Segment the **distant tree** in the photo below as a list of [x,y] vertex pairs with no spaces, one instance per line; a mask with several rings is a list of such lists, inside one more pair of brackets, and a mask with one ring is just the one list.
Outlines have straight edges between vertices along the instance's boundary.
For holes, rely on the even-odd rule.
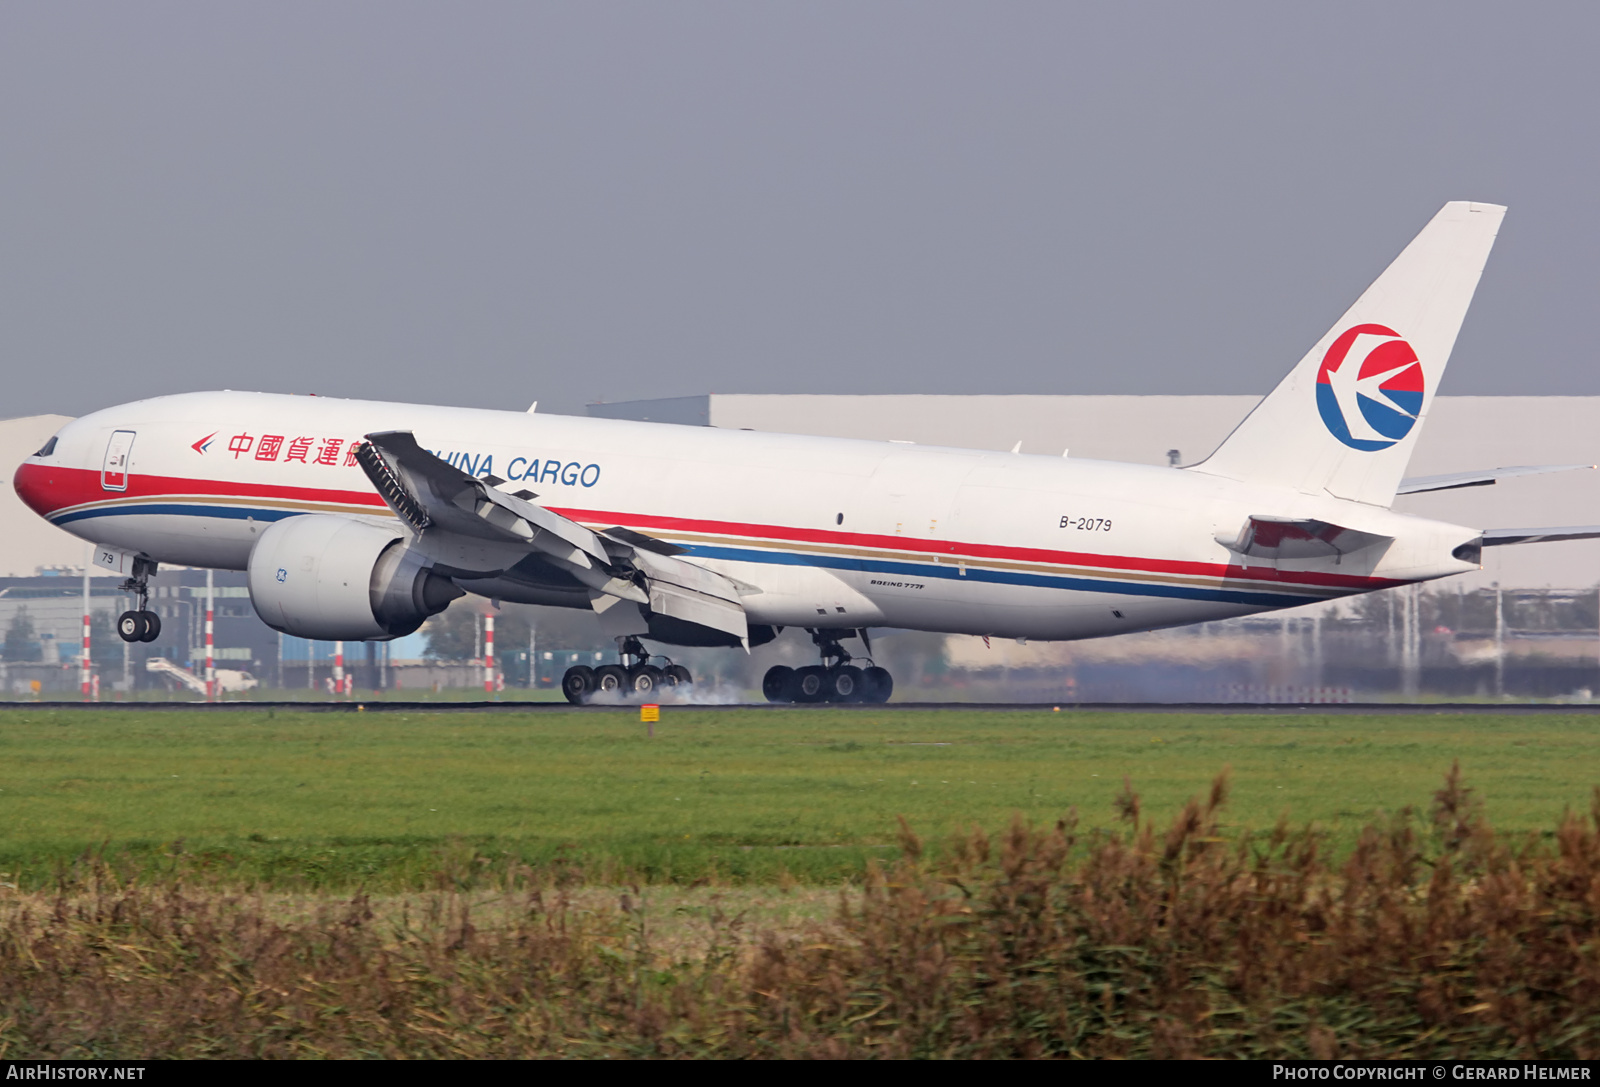
[[[947,639],[945,635],[929,632],[902,631],[882,636],[872,643],[873,659],[890,670],[898,678],[907,683],[919,678],[924,682],[941,680],[950,668],[946,657]],[[843,645],[853,655],[866,655],[866,647],[858,640],[847,640]]]
[[436,660],[464,660],[472,658],[475,639],[475,614],[470,608],[459,606],[459,602],[425,621],[422,631],[427,644],[424,653],[425,658]]
[[35,629],[26,607],[21,607],[15,614],[7,630],[3,650],[4,659],[8,662],[36,662],[42,660],[42,649],[37,639]]
[[[428,620],[421,631],[428,643],[423,655],[429,659],[445,661],[462,661],[481,657],[483,615],[493,607],[481,598],[469,596],[458,600],[444,612]],[[528,645],[531,625],[527,609],[508,606],[491,612],[495,618],[496,654],[525,649]]]
[[538,646],[547,649],[596,649],[609,650],[614,648],[613,638],[602,631],[595,613],[587,609],[536,607],[514,609],[526,616],[536,631]]
[[121,661],[122,648],[125,644],[115,632],[112,613],[106,610],[100,610],[91,613],[91,651],[96,662],[111,660],[114,653],[116,660]]

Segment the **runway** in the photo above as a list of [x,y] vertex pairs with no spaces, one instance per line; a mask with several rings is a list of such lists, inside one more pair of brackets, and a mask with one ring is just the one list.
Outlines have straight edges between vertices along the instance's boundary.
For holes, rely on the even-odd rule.
[[[824,703],[763,703],[702,704],[664,701],[659,704],[664,711],[721,713],[734,711],[811,712],[831,710],[862,713],[897,714],[959,711],[1005,713],[1042,712],[1195,715],[1309,715],[1320,716],[1431,715],[1600,716],[1600,704],[1502,703],[1241,703],[1024,703],[920,702],[876,704]],[[241,700],[209,703],[185,701],[85,702],[0,702],[0,712],[56,711],[73,712],[168,712],[219,713],[245,711],[287,711],[309,713],[451,714],[458,713],[516,715],[602,714],[637,710],[639,703],[576,706],[561,702],[496,701],[426,702],[376,701],[258,701]]]

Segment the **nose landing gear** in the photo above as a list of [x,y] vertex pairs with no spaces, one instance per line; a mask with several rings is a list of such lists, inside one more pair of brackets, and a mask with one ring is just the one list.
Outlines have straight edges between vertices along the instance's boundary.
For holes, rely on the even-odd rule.
[[119,616],[116,626],[119,637],[126,642],[155,642],[162,630],[160,616],[148,609],[148,579],[157,572],[157,563],[137,557],[134,561],[133,576],[119,586],[119,591],[137,594],[138,610],[126,611]]
[[694,682],[688,669],[663,657],[654,658],[665,662],[663,667],[651,663],[652,656],[637,638],[629,636],[616,639],[622,663],[592,669],[581,664],[568,669],[562,679],[563,694],[571,704],[586,704],[598,693],[629,701],[643,701],[667,692],[685,689]]
[[159,637],[161,630],[160,618],[156,613],[145,610],[123,612],[119,617],[117,623],[117,630],[119,637],[126,642],[153,642]]
[[763,692],[768,701],[782,703],[882,703],[887,702],[893,691],[893,678],[886,669],[873,665],[864,669],[850,663],[853,659],[840,644],[841,638],[859,635],[871,650],[864,631],[819,629],[810,631],[824,663],[795,669],[780,665],[769,669],[763,679]]

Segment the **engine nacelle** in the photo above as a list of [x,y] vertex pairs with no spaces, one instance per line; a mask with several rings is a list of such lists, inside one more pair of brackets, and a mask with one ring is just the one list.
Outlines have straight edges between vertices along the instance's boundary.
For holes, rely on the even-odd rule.
[[358,640],[387,639],[409,634],[465,592],[431,569],[431,562],[407,546],[403,531],[335,515],[301,515],[275,522],[262,533],[250,553],[247,579],[252,603],[265,624],[282,633],[315,640]]

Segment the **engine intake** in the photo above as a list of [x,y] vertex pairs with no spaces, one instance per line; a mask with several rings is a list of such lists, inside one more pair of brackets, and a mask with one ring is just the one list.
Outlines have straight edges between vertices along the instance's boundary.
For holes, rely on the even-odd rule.
[[432,570],[430,561],[408,546],[403,531],[341,516],[312,514],[292,517],[274,523],[261,534],[252,551],[247,568],[250,599],[265,624],[283,633],[315,640],[384,640],[409,634],[465,592]]

